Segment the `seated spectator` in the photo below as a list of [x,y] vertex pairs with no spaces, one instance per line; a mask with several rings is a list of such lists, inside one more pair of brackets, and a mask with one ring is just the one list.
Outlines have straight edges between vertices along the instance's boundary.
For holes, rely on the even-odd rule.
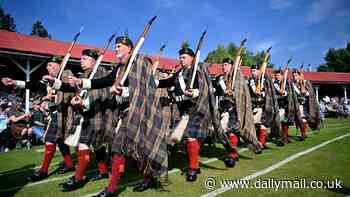
[[7,105],[4,103],[0,103],[0,152],[8,152],[11,145],[12,136],[10,131],[7,126],[9,121],[9,119],[6,112]]
[[33,113],[26,113],[22,112],[21,107],[21,105],[15,105],[9,114],[9,119],[11,127],[11,131],[13,135],[19,138],[18,142],[23,146],[26,145],[29,150],[31,147],[32,129],[28,127],[28,121],[31,117]]

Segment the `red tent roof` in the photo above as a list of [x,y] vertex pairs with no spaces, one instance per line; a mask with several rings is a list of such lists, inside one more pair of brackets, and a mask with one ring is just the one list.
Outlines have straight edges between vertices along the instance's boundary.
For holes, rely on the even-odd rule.
[[[35,54],[50,55],[65,55],[70,44],[69,42],[66,42],[50,39],[33,36],[26,35],[18,33],[0,30],[0,49],[5,50],[16,51]],[[305,78],[312,81],[316,82],[329,83],[350,83],[350,73],[326,72],[305,72]],[[162,57],[160,60],[160,68],[163,69],[170,70],[174,68],[178,65],[178,60],[175,59]],[[96,48],[92,46],[81,44],[76,44],[72,52],[72,58],[80,59],[81,51],[87,48]],[[215,75],[221,73],[221,69],[219,64],[212,64],[209,69],[210,74]],[[108,50],[105,55],[104,60],[106,62],[114,62],[114,57],[113,50]],[[250,71],[248,67],[244,66],[241,69],[244,75],[249,75]],[[268,69],[267,73],[271,73],[271,69]],[[154,59],[155,55],[150,57]]]

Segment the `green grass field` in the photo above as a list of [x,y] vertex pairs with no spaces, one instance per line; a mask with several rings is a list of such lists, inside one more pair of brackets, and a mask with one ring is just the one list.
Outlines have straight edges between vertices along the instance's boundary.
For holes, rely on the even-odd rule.
[[[295,141],[283,147],[278,147],[273,144],[269,144],[269,149],[264,150],[263,154],[257,155],[243,148],[240,149],[240,159],[234,168],[226,168],[221,160],[224,153],[223,148],[218,145],[214,148],[210,148],[206,145],[202,148],[201,161],[201,173],[195,183],[186,182],[178,169],[186,165],[186,155],[180,152],[174,157],[170,158],[172,168],[169,173],[170,184],[166,188],[167,192],[153,189],[140,193],[132,192],[132,183],[141,179],[141,175],[134,166],[129,167],[126,173],[126,178],[122,177],[119,196],[140,196],[144,197],[151,196],[201,196],[220,188],[220,181],[228,179],[239,179],[263,170],[289,157],[345,134],[350,133],[350,119],[339,120],[329,119],[324,122],[325,127],[319,132],[309,132],[309,137],[303,142]],[[350,195],[350,144],[350,135],[297,158],[261,176],[257,176],[250,181],[251,185],[256,184],[258,180],[294,180],[305,179],[307,183],[314,180],[326,181],[335,179],[342,181],[344,187],[340,189],[314,188],[295,189],[289,188],[280,189],[272,188],[248,188],[232,189],[218,195],[219,196],[337,196],[345,196]],[[92,182],[88,182],[85,187],[73,192],[64,193],[59,190],[58,184],[66,180],[72,174],[55,175],[54,171],[58,168],[63,159],[58,151],[49,170],[54,173],[43,181],[33,184],[26,181],[25,177],[34,171],[35,167],[39,166],[43,156],[43,152],[37,152],[44,147],[40,146],[29,150],[16,150],[0,154],[0,196],[90,196],[107,186],[108,179]],[[205,188],[204,183],[207,177],[213,177],[216,181],[216,185],[209,190]],[[88,175],[96,174],[96,165],[93,161],[89,169]],[[296,133],[295,128],[291,128],[290,134],[295,137]]]

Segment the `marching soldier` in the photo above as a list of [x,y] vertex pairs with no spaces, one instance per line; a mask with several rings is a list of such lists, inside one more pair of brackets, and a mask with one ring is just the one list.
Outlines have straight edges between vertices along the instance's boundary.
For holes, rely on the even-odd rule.
[[[85,172],[91,159],[90,145],[94,146],[96,157],[98,163],[99,175],[94,179],[108,178],[108,168],[106,162],[106,151],[104,146],[106,122],[110,122],[106,118],[111,116],[111,111],[107,110],[108,103],[110,97],[108,89],[104,88],[104,89],[93,90],[88,93],[88,97],[85,101],[78,95],[74,96],[71,101],[71,103],[75,109],[73,126],[69,132],[74,135],[80,128],[81,130],[80,136],[77,136],[78,140],[78,162],[74,176],[67,181],[60,184],[62,191],[71,191],[83,187],[86,182],[85,176]],[[99,53],[95,50],[89,49],[82,50],[81,61],[81,66],[84,71],[84,76],[88,77],[94,68]],[[63,91],[71,91],[75,89],[71,88],[61,88],[62,82],[49,76],[44,76],[43,79],[52,81],[54,80],[53,88]],[[103,77],[109,74],[108,70],[102,67],[99,67],[95,76],[96,77]],[[83,122],[81,124],[81,118],[83,118]],[[70,79],[74,78],[72,75]]]
[[302,142],[307,136],[307,128],[310,127],[314,130],[315,129],[319,129],[320,123],[319,107],[317,101],[316,96],[311,83],[308,81],[303,79],[303,73],[296,69],[295,68],[292,72],[293,76],[292,87],[293,90],[297,96],[298,104],[299,102],[299,108],[301,115],[302,119],[302,123],[301,125],[297,125],[299,128],[301,134],[299,138]]
[[[216,117],[218,113],[214,103],[215,99],[213,89],[209,77],[204,69],[200,67],[197,71],[193,71],[192,65],[195,55],[192,49],[184,46],[179,51],[179,60],[181,68],[170,78],[162,80],[155,80],[158,88],[167,88],[174,87],[173,94],[174,99],[181,118],[171,133],[169,141],[171,145],[181,141],[182,137],[184,136],[186,142],[189,162],[189,167],[185,171],[187,181],[196,181],[197,176],[200,172],[199,163],[199,152],[201,143],[209,134],[209,130],[213,125],[215,133],[227,151],[232,151],[232,146],[224,136],[219,121]],[[194,73],[195,72],[194,84],[192,90],[188,85]]]
[[[277,94],[278,103],[279,109],[279,113],[281,122],[282,132],[282,138],[284,143],[288,143],[289,141],[288,136],[288,132],[290,121],[288,117],[288,97],[289,97],[293,96],[288,94],[289,87],[287,82],[284,90],[282,86],[283,81],[282,81],[283,75],[282,70],[280,69],[274,71],[274,78],[273,83],[275,90]],[[287,80],[288,79],[283,79],[283,80]]]
[[[111,129],[114,134],[111,144],[112,160],[112,171],[109,182],[108,187],[96,196],[113,196],[117,191],[119,180],[122,172],[124,172],[125,162],[125,156],[135,159],[144,175],[144,180],[134,188],[134,191],[139,192],[143,191],[151,187],[155,187],[161,181],[160,179],[165,177],[168,169],[166,134],[167,128],[162,124],[169,121],[162,121],[161,105],[159,103],[159,96],[156,87],[150,83],[151,70],[150,59],[143,56],[137,56],[129,73],[124,84],[120,84],[120,80],[124,75],[128,65],[127,64],[130,58],[133,47],[132,41],[126,36],[120,36],[115,39],[116,47],[116,58],[117,65],[113,71],[107,76],[99,79],[87,80],[89,79],[71,79],[72,83],[77,85],[84,89],[94,89],[108,87],[112,86],[111,90],[116,96],[111,97],[114,102],[110,107],[113,112],[113,124],[115,128]],[[65,88],[68,84],[62,84]]]
[[235,86],[233,89],[233,95],[229,96],[227,93],[227,75],[230,71],[233,65],[233,61],[229,58],[224,58],[222,66],[223,74],[217,76],[214,82],[215,92],[217,99],[219,111],[221,115],[221,125],[229,137],[231,143],[234,147],[233,151],[230,153],[229,157],[224,160],[227,167],[232,167],[235,165],[235,161],[238,161],[239,157],[237,150],[237,146],[239,141],[239,136],[241,136],[244,140],[249,142],[254,147],[252,147],[256,152],[260,151],[260,145],[257,139],[253,121],[251,109],[250,96],[248,92],[248,88],[239,70],[237,70],[237,76],[235,80]]
[[[266,76],[258,76],[261,75],[257,65],[253,65],[251,68],[251,76],[247,81],[252,100],[252,104],[254,121],[258,134],[258,138],[260,143],[262,144],[263,148],[266,148],[267,136],[268,138],[267,128],[270,127],[271,129],[271,137],[279,138],[281,129],[280,126],[280,122],[276,95],[272,84],[271,79]],[[262,84],[260,84],[261,78],[259,77],[264,77],[263,83],[262,87],[263,87],[261,91],[257,91],[257,87]],[[283,146],[283,143],[277,139],[276,145]]]
[[[60,92],[54,93],[53,89],[38,81],[23,81],[15,80],[8,78],[3,78],[2,80],[5,85],[14,85],[19,88],[38,89],[42,89],[46,91],[46,89],[48,94],[44,97],[44,100],[48,100],[50,109],[50,120],[47,126],[44,138],[45,144],[44,160],[43,161],[40,169],[27,178],[31,181],[40,181],[48,176],[48,169],[56,150],[57,145],[64,159],[65,163],[64,167],[60,171],[59,173],[65,173],[70,171],[74,171],[73,160],[72,162],[69,146],[64,143],[65,136],[65,132],[69,124],[70,125],[69,121],[71,117],[71,114],[69,110],[69,102],[71,95]],[[48,74],[52,77],[56,77],[60,69],[60,63],[62,60],[62,58],[58,56],[53,56],[48,60],[47,65]],[[64,72],[64,78],[73,73]],[[57,104],[55,104],[55,97],[57,97]]]

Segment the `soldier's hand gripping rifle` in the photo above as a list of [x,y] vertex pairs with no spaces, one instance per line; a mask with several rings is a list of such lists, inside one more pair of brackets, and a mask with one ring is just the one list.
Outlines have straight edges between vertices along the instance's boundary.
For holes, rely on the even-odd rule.
[[128,63],[125,71],[122,77],[119,81],[118,76],[116,76],[116,80],[114,86],[123,86],[127,78],[132,66],[135,59],[140,49],[143,44],[147,34],[148,34],[149,31],[151,26],[156,18],[158,17],[156,16],[154,16],[147,24],[144,29],[144,30],[140,36],[135,46],[132,51],[131,56],[128,61]]
[[154,75],[158,67],[160,62],[160,58],[166,46],[165,44],[163,45],[162,45],[156,58],[153,64],[152,65],[152,74]]
[[270,55],[270,51],[272,47],[270,47],[265,51],[262,65],[260,69],[260,74],[258,80],[259,78],[258,83],[256,89],[256,93],[259,94],[261,93],[264,87],[262,86],[264,86],[264,82],[265,74],[268,62]]
[[[67,52],[62,61],[60,65],[60,69],[58,75],[57,73],[56,79],[61,79],[62,74],[66,66],[71,55],[72,50],[74,47],[77,41],[77,40],[81,33],[83,29],[83,25],[77,33],[76,33],[72,42],[71,43],[70,47],[69,47]],[[48,93],[49,94],[45,97],[50,98],[57,93],[56,92],[54,89],[50,88],[47,89],[49,89]],[[47,81],[43,81],[44,83],[48,83]]]
[[207,30],[205,30],[202,34],[200,38],[195,52],[195,56],[193,62],[194,68],[193,66],[193,71],[191,81],[189,88],[189,89],[193,89],[194,84],[195,80],[198,67],[200,56],[200,52],[203,42],[204,38],[206,34]]
[[288,74],[288,68],[289,64],[292,60],[292,58],[290,58],[287,62],[287,63],[284,68],[283,73],[281,85],[280,90],[280,94],[281,96],[285,95],[286,87],[287,80]]
[[242,55],[241,57],[244,48],[243,47],[247,40],[245,37],[245,39],[241,41],[240,46],[237,51],[236,53],[234,65],[230,70],[228,74],[227,75],[227,79],[228,79],[226,83],[227,83],[226,86],[227,88],[226,93],[230,96],[234,95],[233,94],[233,89],[235,80],[237,73],[239,67],[242,62]]

